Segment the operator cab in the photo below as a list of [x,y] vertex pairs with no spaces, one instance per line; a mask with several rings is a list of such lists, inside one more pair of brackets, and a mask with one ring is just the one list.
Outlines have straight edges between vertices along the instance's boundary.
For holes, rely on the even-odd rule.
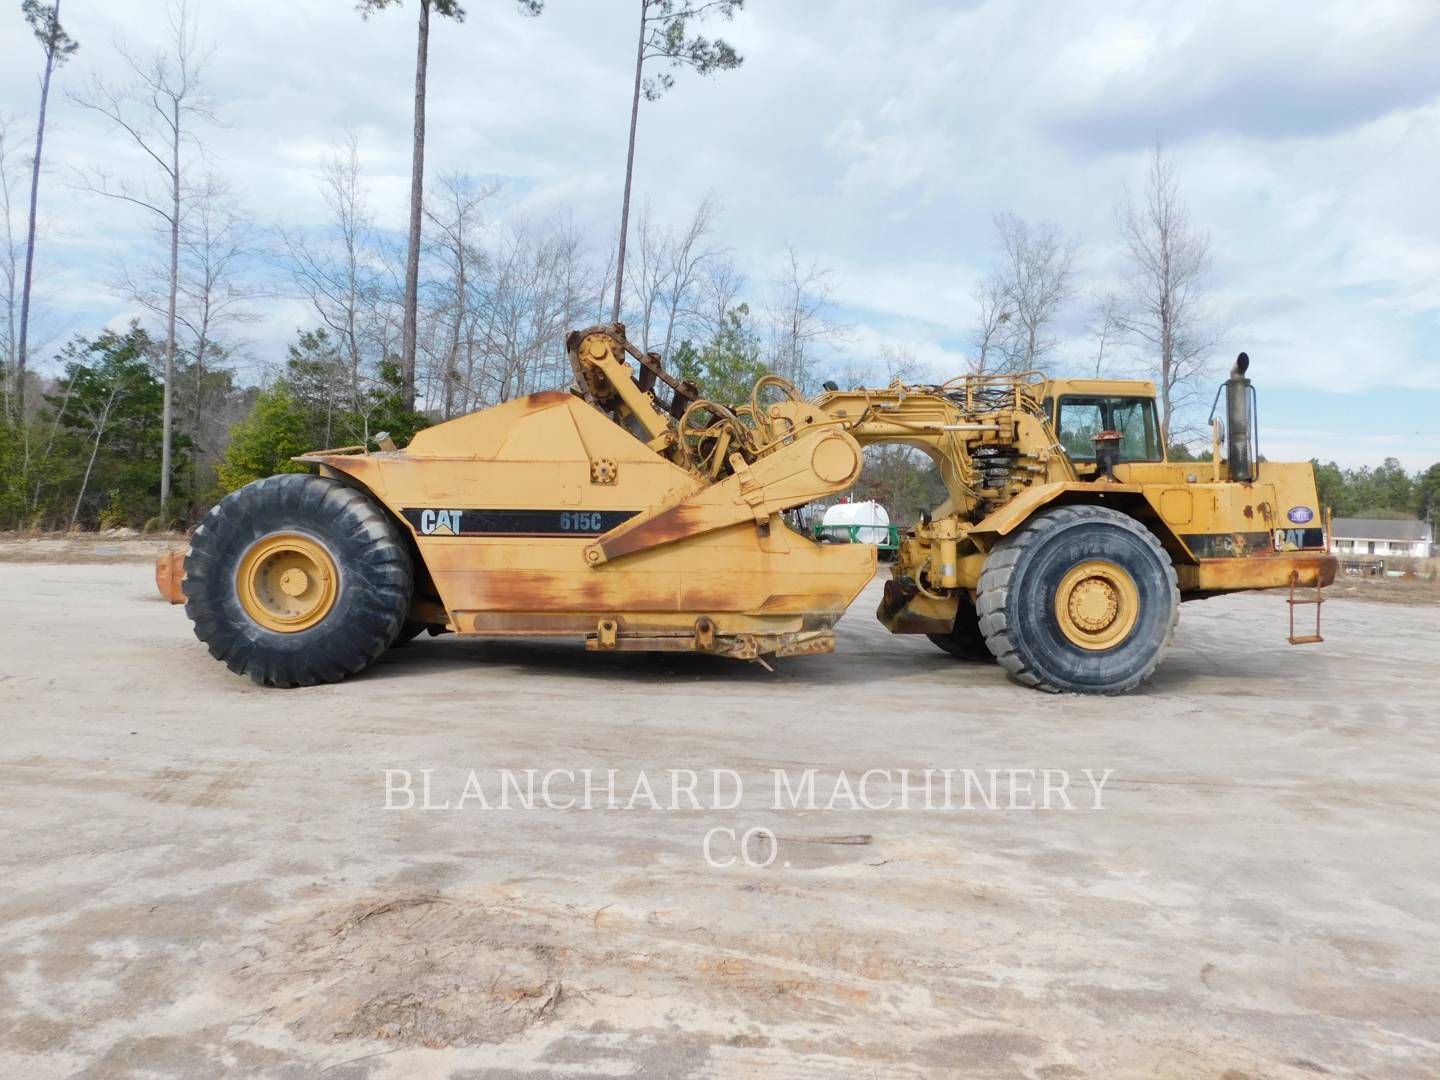
[[1081,473],[1094,471],[1096,461],[1095,436],[1107,431],[1120,432],[1117,462],[1160,462],[1166,460],[1156,415],[1153,385],[1147,382],[1112,380],[1052,380],[1042,406],[1060,445]]

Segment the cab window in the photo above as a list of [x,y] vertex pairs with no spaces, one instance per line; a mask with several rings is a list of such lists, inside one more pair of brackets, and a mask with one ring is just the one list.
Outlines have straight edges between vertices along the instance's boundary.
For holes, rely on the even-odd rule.
[[1153,401],[1149,398],[1115,397],[1064,396],[1059,401],[1056,426],[1061,444],[1073,461],[1093,461],[1095,457],[1093,437],[1102,431],[1115,430],[1121,433],[1120,461],[1162,461]]

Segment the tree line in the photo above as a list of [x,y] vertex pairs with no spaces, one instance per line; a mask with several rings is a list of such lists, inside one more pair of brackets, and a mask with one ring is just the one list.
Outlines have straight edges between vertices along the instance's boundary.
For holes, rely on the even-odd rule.
[[[324,156],[318,178],[331,219],[321,228],[258,227],[205,153],[204,138],[217,113],[204,81],[209,54],[186,0],[170,0],[164,7],[165,43],[153,53],[116,42],[119,81],[94,78],[64,94],[66,105],[96,115],[140,157],[140,171],[117,175],[105,164],[68,178],[71,185],[138,215],[153,228],[152,257],[115,266],[109,290],[145,314],[127,332],[79,336],[53,353],[58,373],[37,372],[33,360],[55,344],[33,340],[31,313],[46,119],[55,77],[80,48],[61,22],[61,0],[22,0],[20,13],[41,48],[41,93],[29,153],[14,122],[0,120],[0,207],[5,233],[0,262],[6,288],[0,358],[0,527],[121,523],[167,526],[191,522],[220,492],[258,473],[293,467],[282,452],[342,441],[367,445],[382,428],[402,442],[420,426],[568,380],[562,340],[569,327],[602,319],[608,291],[640,313],[647,336],[665,309],[667,335],[705,325],[699,290],[718,276],[718,250],[693,246],[710,227],[711,208],[698,213],[680,282],[670,285],[672,238],[642,219],[641,258],[625,262],[639,104],[672,89],[679,68],[707,75],[741,66],[734,47],[693,30],[707,18],[731,19],[744,0],[642,0],[619,250],[604,263],[594,259],[568,220],[495,222],[484,210],[496,192],[463,175],[424,179],[425,117],[431,16],[459,24],[467,13],[456,0],[418,0],[410,225],[403,244],[376,228],[353,137]],[[259,388],[237,383],[235,362],[247,354],[243,328],[280,292],[306,300],[314,324],[299,331],[283,362],[270,364]],[[358,0],[357,11],[367,20],[404,0]],[[544,0],[516,0],[521,14],[540,15]]]
[[[57,341],[37,340],[30,323],[35,272],[45,124],[53,82],[80,47],[60,22],[61,1],[23,0],[21,12],[39,46],[41,92],[33,132],[0,120],[0,278],[5,290],[0,350],[0,527],[186,526],[227,490],[294,465],[292,455],[322,447],[371,444],[382,431],[402,445],[420,427],[571,380],[563,338],[569,329],[622,318],[632,339],[719,401],[745,401],[756,378],[774,371],[810,394],[828,377],[848,386],[932,378],[909,349],[889,346],[860,359],[846,351],[855,336],[834,302],[831,272],[817,259],[783,245],[766,275],[747,273],[721,239],[722,206],[708,196],[682,221],[660,220],[644,202],[632,209],[633,164],[641,105],[672,89],[676,70],[708,75],[742,66],[734,46],[695,32],[703,19],[733,17],[742,0],[641,0],[620,228],[599,245],[562,212],[540,220],[504,212],[504,192],[467,174],[424,175],[425,107],[431,14],[457,24],[466,14],[455,0],[415,0],[418,28],[410,223],[402,237],[378,226],[358,138],[350,134],[320,155],[315,180],[326,218],[304,225],[256,221],[203,146],[219,112],[205,81],[209,52],[185,0],[167,3],[164,46],[150,53],[117,42],[118,81],[93,78],[64,90],[64,105],[98,118],[142,163],[131,173],[98,166],[68,177],[68,184],[150,225],[149,244],[112,268],[106,288],[142,317],[128,327]],[[1126,269],[1106,291],[1085,295],[1077,283],[1081,244],[1053,223],[996,214],[990,267],[975,291],[967,370],[977,374],[1054,368],[1060,360],[1061,319],[1080,310],[1092,313],[1088,373],[1107,374],[1136,362],[1157,381],[1162,423],[1173,444],[1183,443],[1219,337],[1205,294],[1209,241],[1188,216],[1174,162],[1157,142],[1139,188],[1115,204],[1116,238]],[[880,499],[902,520],[942,497],[929,460],[903,448],[870,448],[860,496]],[[245,335],[265,307],[280,298],[302,301],[308,316],[282,357],[255,354]],[[402,0],[361,0],[360,14],[375,17]],[[1342,473],[1337,491],[1369,491],[1368,482]],[[540,14],[540,0],[519,0],[523,14]],[[1386,497],[1396,511],[1415,502]]]
[[1336,517],[1367,518],[1417,518],[1434,522],[1440,519],[1440,462],[1413,474],[1408,473],[1397,459],[1390,457],[1376,468],[1343,469],[1333,462],[1323,463],[1313,460],[1321,505],[1332,508]]

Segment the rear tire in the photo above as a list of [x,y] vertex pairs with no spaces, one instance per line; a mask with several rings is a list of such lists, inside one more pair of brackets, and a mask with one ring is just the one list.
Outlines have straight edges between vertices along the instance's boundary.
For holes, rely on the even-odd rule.
[[928,634],[928,639],[944,651],[961,660],[990,662],[995,659],[987,644],[979,623],[979,616],[969,595],[961,593],[954,623],[950,632],[945,634]]
[[212,656],[261,685],[291,687],[336,682],[367,667],[397,639],[410,607],[413,588],[412,560],[395,523],[362,492],[331,479],[306,474],[286,474],[257,481],[229,495],[211,510],[195,533],[185,563],[186,612]]
[[1174,567],[1156,536],[1141,523],[1113,509],[1084,505],[1043,511],[994,547],[984,566],[976,594],[981,627],[989,648],[1004,668],[1021,683],[1050,692],[1117,694],[1132,690],[1150,677],[1168,650],[1179,615],[1179,589]]

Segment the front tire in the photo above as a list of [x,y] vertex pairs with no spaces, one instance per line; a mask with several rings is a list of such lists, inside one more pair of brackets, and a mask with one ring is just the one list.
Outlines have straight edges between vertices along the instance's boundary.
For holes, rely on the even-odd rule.
[[193,536],[185,564],[186,609],[198,638],[235,673],[248,675],[257,684],[286,688],[338,681],[371,664],[399,636],[413,593],[413,565],[396,524],[364,493],[331,479],[306,474],[286,474],[257,481],[229,495],[211,510]]
[[1117,694],[1132,690],[1151,676],[1169,648],[1178,619],[1179,593],[1175,569],[1156,536],[1140,522],[1110,508],[1084,505],[1057,508],[1040,513],[994,547],[984,566],[977,591],[977,606],[986,643],[1001,665],[1021,683],[1050,692]]

